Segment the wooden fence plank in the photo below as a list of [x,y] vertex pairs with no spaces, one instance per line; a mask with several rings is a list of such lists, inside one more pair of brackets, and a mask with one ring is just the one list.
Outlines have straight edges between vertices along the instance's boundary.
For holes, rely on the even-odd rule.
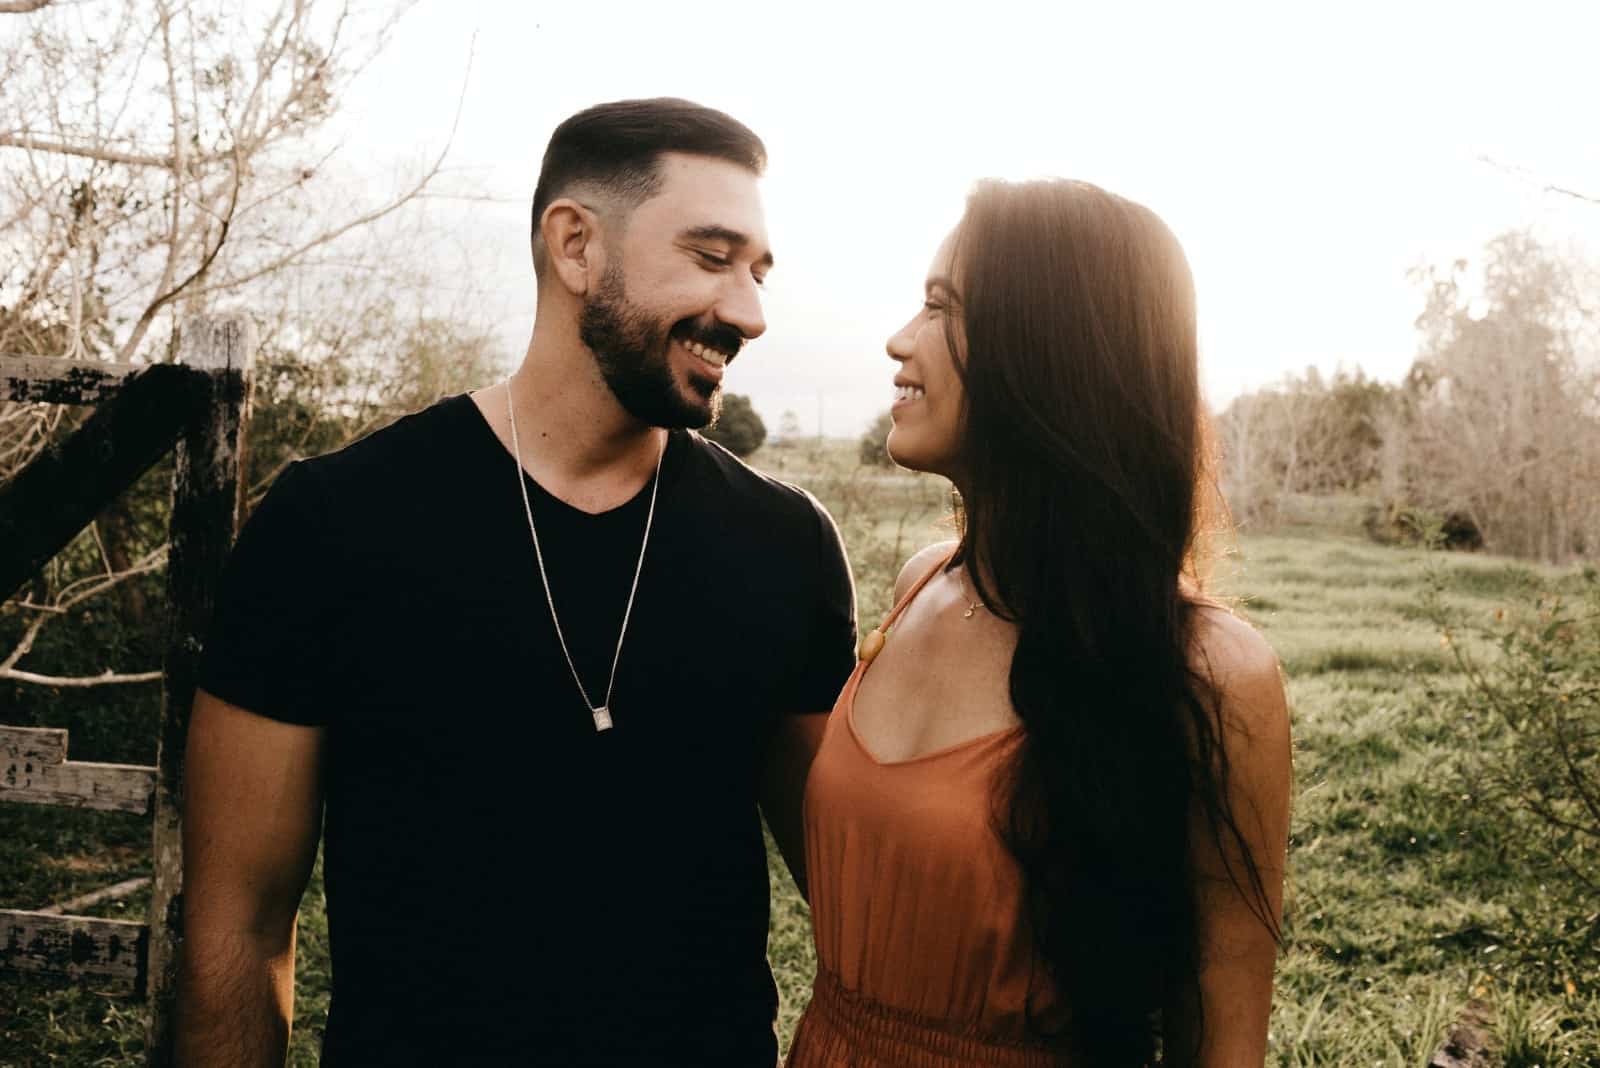
[[0,356],[0,398],[15,402],[36,402],[75,405],[98,405],[110,399],[142,368],[138,365],[32,356]]
[[148,941],[148,925],[129,921],[53,915],[17,910],[0,910],[0,972],[58,977],[96,984],[100,989],[125,994],[141,994],[146,984],[145,969]]
[[173,1064],[173,1017],[177,980],[177,954],[182,935],[182,846],[181,823],[184,743],[199,673],[200,653],[237,523],[240,491],[239,479],[248,421],[255,343],[253,324],[243,316],[192,319],[184,324],[179,357],[187,365],[207,371],[208,393],[199,417],[186,428],[176,450],[168,569],[169,632],[163,665],[164,687],[157,761],[159,775],[152,826],[154,866],[149,925],[146,1055],[149,1068],[166,1068]]
[[155,788],[156,768],[148,766],[68,761],[54,765],[7,760],[0,767],[0,802],[17,802],[143,814],[150,811]]
[[8,768],[13,764],[40,766],[61,764],[66,761],[67,743],[67,730],[58,728],[13,727],[0,725],[0,762]]
[[0,488],[0,598],[7,597],[73,539],[114,498],[128,488],[174,444],[185,425],[196,422],[201,414],[196,408],[207,400],[208,373],[175,365],[153,365],[133,377],[117,396],[99,407],[69,438],[54,444]]

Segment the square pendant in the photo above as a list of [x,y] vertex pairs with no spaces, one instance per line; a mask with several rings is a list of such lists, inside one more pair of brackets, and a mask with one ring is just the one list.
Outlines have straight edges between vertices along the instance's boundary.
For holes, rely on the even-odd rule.
[[608,707],[602,707],[592,710],[593,717],[597,733],[613,728],[613,722]]

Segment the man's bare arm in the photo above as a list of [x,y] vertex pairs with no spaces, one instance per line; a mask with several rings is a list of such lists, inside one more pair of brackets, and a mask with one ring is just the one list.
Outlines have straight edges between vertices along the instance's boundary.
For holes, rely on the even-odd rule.
[[803,898],[809,902],[805,865],[803,814],[802,806],[805,782],[828,719],[826,713],[781,715],[771,745],[761,783],[760,804],[768,826]]
[[185,1068],[282,1066],[293,1017],[295,922],[299,901],[314,862],[321,824],[321,729],[288,724],[257,716],[202,691],[197,694],[186,749],[184,833],[184,935],[181,954],[177,1016],[177,1063]]

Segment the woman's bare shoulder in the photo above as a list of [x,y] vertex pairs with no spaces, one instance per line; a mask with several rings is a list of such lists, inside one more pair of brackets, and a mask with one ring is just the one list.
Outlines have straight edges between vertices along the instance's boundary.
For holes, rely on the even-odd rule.
[[1249,737],[1287,736],[1288,714],[1283,677],[1278,658],[1267,641],[1252,625],[1219,602],[1203,599],[1195,603],[1193,645],[1201,670],[1208,676],[1220,697],[1225,723]]
[[929,545],[912,555],[903,566],[895,582],[892,598],[893,603],[898,603],[920,579],[951,554],[959,543],[954,540],[948,540]]

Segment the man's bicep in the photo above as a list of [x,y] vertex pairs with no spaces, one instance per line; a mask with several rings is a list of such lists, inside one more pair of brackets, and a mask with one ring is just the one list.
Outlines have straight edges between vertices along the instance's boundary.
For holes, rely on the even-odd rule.
[[196,696],[186,749],[184,820],[186,915],[191,923],[223,923],[260,929],[291,923],[315,857],[321,826],[323,728],[269,720],[200,690]]

